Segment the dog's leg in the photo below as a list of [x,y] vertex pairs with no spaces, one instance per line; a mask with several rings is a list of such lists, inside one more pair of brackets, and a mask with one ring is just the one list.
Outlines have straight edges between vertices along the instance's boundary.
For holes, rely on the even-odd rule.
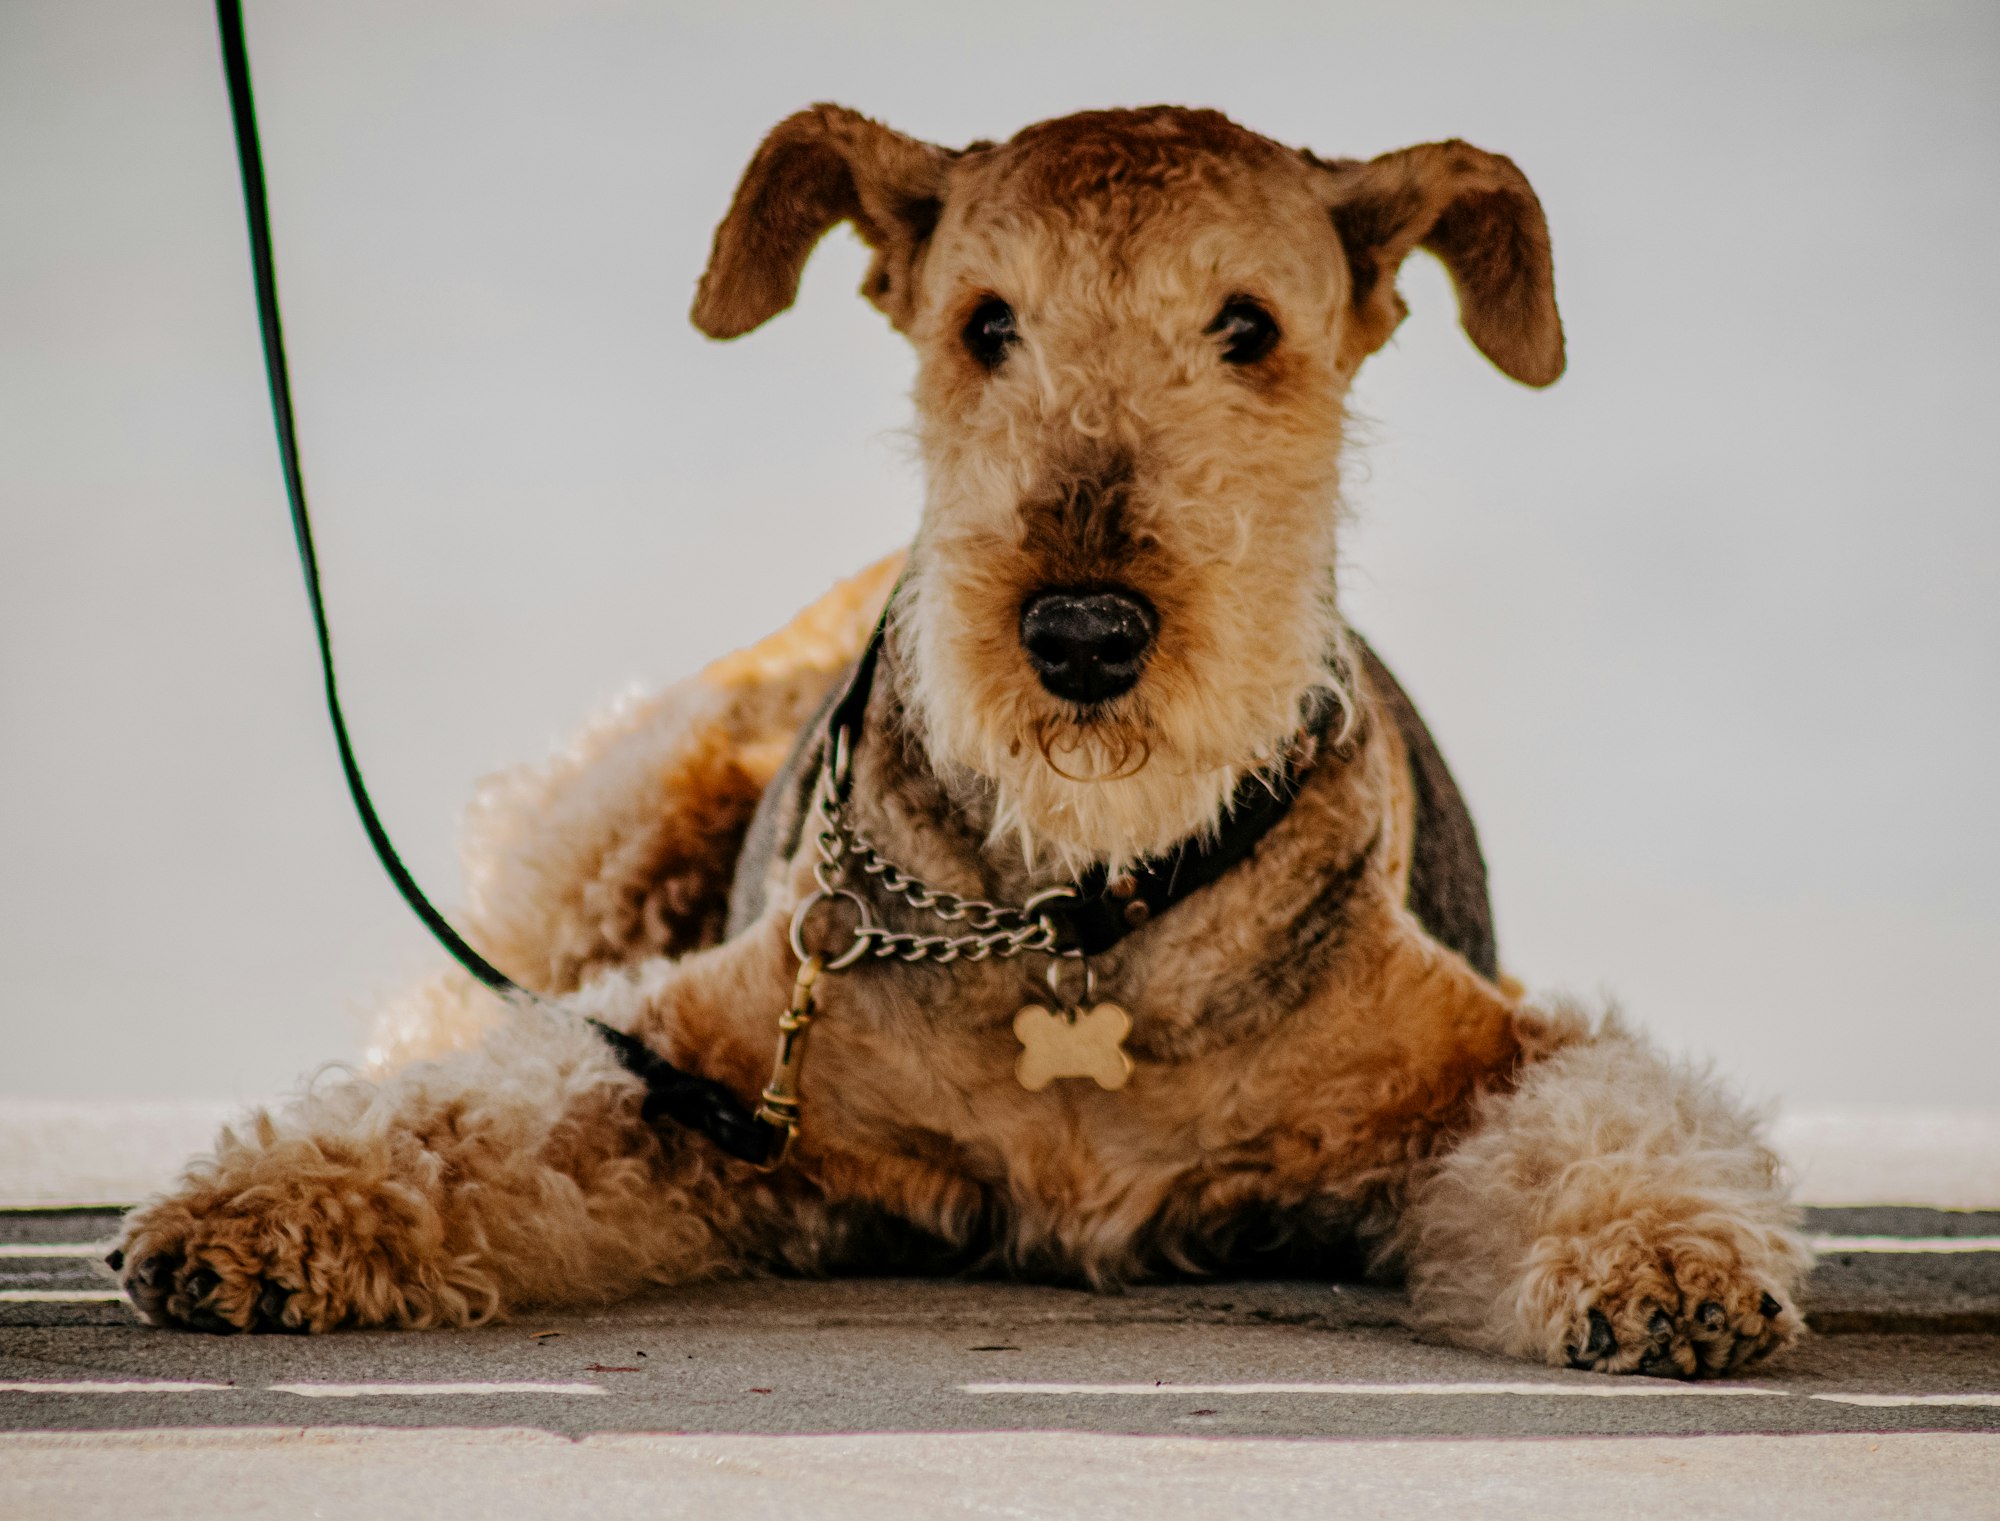
[[[319,1084],[288,1109],[225,1132],[215,1154],[191,1164],[178,1187],[130,1216],[112,1261],[137,1306],[156,1323],[219,1331],[474,1324],[513,1308],[611,1301],[649,1284],[685,1281],[783,1259],[795,1241],[786,1201],[773,1185],[694,1135],[658,1132],[640,1120],[641,1089],[592,1030],[565,1015],[506,1015],[476,1048],[413,1064],[374,1082],[358,1078]],[[762,997],[741,1021],[746,1050],[723,1066],[733,1073],[754,1067],[753,1028],[772,1028],[789,982],[771,943],[723,946],[672,965],[661,963],[592,987],[581,1000],[606,1021],[639,1025],[681,1061],[706,1041],[726,1047],[736,1020],[726,1000]]]
[[1708,1073],[1668,1061],[1613,1020],[1528,1067],[1513,1091],[1484,1098],[1466,1135],[1416,1190],[1398,1233],[1416,1312],[1427,1328],[1467,1345],[1598,1371],[1689,1377],[1725,1374],[1792,1342],[1802,1327],[1792,1294],[1810,1259],[1781,1182],[1778,1160],[1761,1142],[1755,1123]]

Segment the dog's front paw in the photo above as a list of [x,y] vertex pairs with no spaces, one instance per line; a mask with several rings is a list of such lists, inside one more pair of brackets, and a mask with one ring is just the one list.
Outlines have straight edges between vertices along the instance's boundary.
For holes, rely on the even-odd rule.
[[219,1162],[191,1171],[181,1190],[130,1215],[108,1261],[137,1308],[154,1324],[220,1333],[251,1331],[321,1332],[345,1325],[464,1325],[491,1317],[498,1303],[490,1282],[444,1250],[442,1223],[423,1190],[397,1181],[374,1168],[339,1164],[311,1143],[295,1142],[266,1149],[227,1145]]
[[1806,1254],[1791,1233],[1626,1220],[1586,1236],[1542,1240],[1522,1289],[1522,1310],[1547,1361],[1592,1371],[1686,1378],[1727,1375],[1794,1342],[1803,1323],[1788,1294]]
[[216,1231],[209,1224],[185,1217],[169,1202],[152,1207],[132,1219],[106,1261],[120,1276],[121,1284],[138,1310],[156,1325],[223,1333],[253,1330],[312,1330],[293,1300],[292,1285],[303,1287],[303,1261],[266,1260],[263,1244],[241,1230]]

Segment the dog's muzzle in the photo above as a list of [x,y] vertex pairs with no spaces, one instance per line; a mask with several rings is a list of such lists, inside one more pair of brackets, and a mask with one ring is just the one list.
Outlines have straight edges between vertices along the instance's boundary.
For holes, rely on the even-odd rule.
[[1106,702],[1130,690],[1139,678],[1157,630],[1157,614],[1141,595],[1123,588],[1105,589],[1051,589],[1032,594],[1022,607],[1019,628],[1020,641],[1043,687],[1057,697],[1083,706]]

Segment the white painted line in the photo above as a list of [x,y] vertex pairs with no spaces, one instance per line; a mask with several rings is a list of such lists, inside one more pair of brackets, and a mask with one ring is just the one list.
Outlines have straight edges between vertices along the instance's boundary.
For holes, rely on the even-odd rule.
[[600,1395],[609,1392],[601,1386],[585,1383],[522,1382],[358,1383],[302,1383],[269,1385],[269,1390],[309,1397],[351,1398],[356,1397],[510,1394]]
[[110,1251],[112,1243],[10,1243],[0,1243],[0,1259],[13,1258],[94,1258],[101,1260]]
[[1819,1253],[1876,1253],[1901,1254],[1980,1252],[2000,1252],[2000,1236],[1935,1237],[1905,1238],[1886,1236],[1816,1236],[1810,1238],[1813,1249]]
[[0,1303],[95,1303],[125,1301],[126,1296],[122,1291],[114,1289],[94,1290],[54,1290],[0,1289]]
[[1872,1407],[1907,1406],[1967,1406],[2000,1407],[2000,1393],[1980,1393],[1904,1395],[1857,1393],[1823,1393],[1810,1396],[1817,1400]]
[[46,1394],[159,1394],[230,1390],[236,1386],[227,1384],[178,1381],[68,1381],[64,1382],[0,1382],[0,1392]]
[[1455,1396],[1602,1397],[1785,1396],[1789,1391],[1770,1387],[1670,1381],[1620,1380],[1600,1383],[1535,1382],[1379,1383],[1289,1382],[1196,1384],[1192,1383],[980,1383],[959,1385],[960,1392],[985,1395],[1238,1396],[1278,1395],[1353,1396]]

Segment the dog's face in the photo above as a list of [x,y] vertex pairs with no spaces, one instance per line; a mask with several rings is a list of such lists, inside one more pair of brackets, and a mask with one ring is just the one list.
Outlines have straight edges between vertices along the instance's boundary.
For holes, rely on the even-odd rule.
[[830,226],[850,219],[876,252],[863,290],[918,347],[917,421],[927,472],[927,511],[895,613],[911,715],[940,773],[983,777],[994,789],[997,828],[1064,866],[1133,861],[1214,826],[1242,777],[1283,761],[1316,689],[1339,683],[1341,627],[1333,599],[1343,398],[1356,369],[1401,320],[1394,273],[1411,248],[1428,245],[1452,268],[1468,333],[1503,370],[1534,385],[1551,382],[1563,367],[1545,227],[1532,190],[1508,161],[1453,142],[1366,162],[1323,161],[1252,134],[1214,113],[1169,109],[1089,113],[1030,127],[1008,143],[949,152],[899,135],[839,107],[819,107],[783,122],[760,149],[720,230],[694,315],[714,337],[744,333],[790,303],[807,253]]

